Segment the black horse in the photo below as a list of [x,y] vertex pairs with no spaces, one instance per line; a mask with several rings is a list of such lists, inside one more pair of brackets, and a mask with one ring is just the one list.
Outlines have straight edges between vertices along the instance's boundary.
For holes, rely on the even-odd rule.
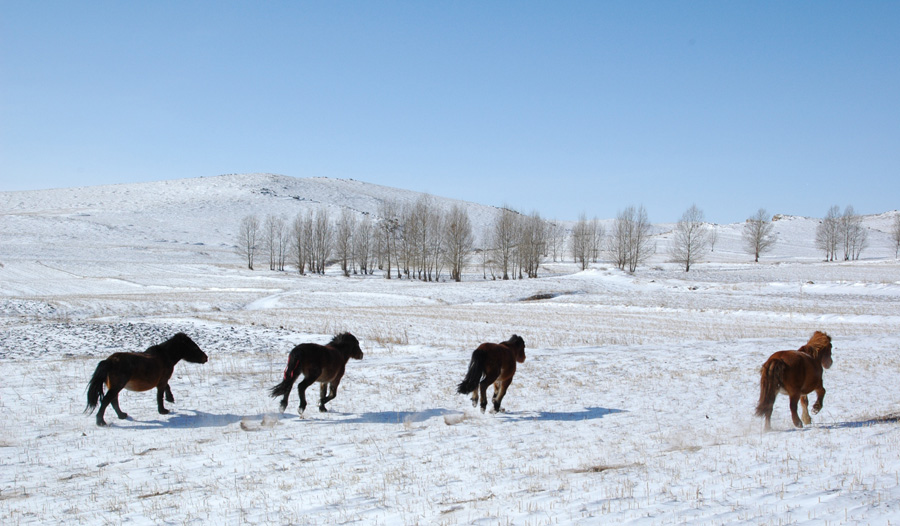
[[[188,362],[204,364],[209,360],[207,356],[185,333],[178,333],[170,339],[160,344],[152,346],[142,353],[126,352],[115,353],[99,363],[87,387],[87,406],[84,413],[91,414],[99,401],[100,405],[96,418],[97,426],[106,426],[103,416],[108,405],[112,405],[119,419],[125,419],[128,415],[120,410],[118,402],[118,394],[123,388],[133,391],[146,391],[156,387],[158,410],[159,414],[169,414],[163,403],[164,394],[167,401],[174,402],[174,398],[168,383],[176,364],[183,359]],[[105,383],[108,390],[105,395],[102,389]]]
[[515,374],[517,363],[524,363],[526,358],[524,338],[514,334],[508,341],[499,343],[482,343],[472,354],[468,371],[463,381],[458,385],[457,392],[462,395],[472,393],[473,408],[479,404],[479,393],[481,412],[485,411],[487,404],[486,390],[492,383],[494,388],[492,401],[494,412],[501,412],[501,403],[508,389]]
[[[281,412],[285,411],[292,387],[299,375],[303,375],[303,379],[299,384],[297,389],[300,399],[299,412],[302,416],[307,404],[305,392],[308,387],[317,381],[321,383],[319,408],[320,412],[327,412],[325,404],[336,397],[337,390],[349,358],[360,360],[364,358],[357,338],[347,331],[336,336],[325,346],[312,343],[304,343],[296,346],[291,352],[283,376],[283,381],[270,390],[272,398],[283,397],[280,403]],[[325,394],[330,385],[330,391]]]

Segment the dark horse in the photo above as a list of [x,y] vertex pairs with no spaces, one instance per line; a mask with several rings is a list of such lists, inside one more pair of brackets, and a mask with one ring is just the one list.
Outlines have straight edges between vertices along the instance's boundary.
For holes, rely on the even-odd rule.
[[[123,388],[133,391],[146,391],[156,387],[158,410],[159,414],[169,414],[163,403],[163,395],[169,403],[175,401],[168,383],[176,364],[182,359],[194,363],[207,363],[208,357],[185,333],[178,333],[163,343],[149,347],[146,351],[140,353],[130,352],[115,353],[99,363],[88,385],[87,392],[87,406],[84,413],[90,414],[100,400],[100,405],[96,418],[97,426],[106,426],[103,416],[108,405],[112,405],[119,419],[125,419],[128,415],[120,410],[118,402],[118,394]],[[107,386],[107,393],[103,393],[103,384]]]
[[489,385],[494,384],[493,401],[494,412],[499,412],[501,403],[516,371],[516,363],[522,363],[526,360],[525,351],[525,341],[519,336],[513,334],[509,340],[498,344],[492,343],[483,343],[473,352],[467,373],[464,379],[458,386],[458,394],[467,394],[472,393],[473,406],[477,406],[479,401],[479,390],[481,399],[480,403],[481,411],[485,411],[487,404],[486,390]]
[[[795,351],[780,351],[771,355],[761,368],[760,398],[755,412],[756,416],[765,417],[765,430],[771,430],[770,420],[775,400],[779,392],[789,395],[790,409],[794,426],[800,428],[811,423],[808,407],[808,393],[815,391],[818,397],[813,407],[814,415],[821,410],[825,393],[822,381],[823,368],[828,369],[833,364],[831,338],[824,332],[816,331],[806,345]],[[803,412],[802,419],[798,416],[797,408],[798,400],[802,405]]]
[[[271,389],[270,394],[273,398],[283,396],[280,405],[282,413],[286,408],[292,387],[299,375],[303,375],[303,379],[299,384],[297,390],[300,398],[299,413],[302,415],[307,405],[305,390],[316,381],[321,382],[319,412],[327,412],[325,404],[335,398],[340,381],[345,372],[346,365],[350,357],[359,360],[364,358],[357,338],[347,331],[334,337],[328,344],[324,346],[312,343],[299,344],[291,351],[283,376],[283,381]],[[326,390],[330,385],[330,391],[326,394]]]

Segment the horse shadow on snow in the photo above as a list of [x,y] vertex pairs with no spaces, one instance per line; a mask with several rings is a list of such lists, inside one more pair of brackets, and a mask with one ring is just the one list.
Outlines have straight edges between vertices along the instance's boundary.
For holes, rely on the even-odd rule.
[[170,414],[167,418],[161,419],[142,421],[134,421],[130,416],[126,421],[135,422],[136,425],[128,426],[132,429],[159,429],[161,428],[172,429],[205,428],[225,427],[241,422],[246,416],[231,414],[215,414],[192,410],[184,410],[177,413]]
[[608,415],[625,412],[624,410],[598,407],[587,407],[582,410],[569,412],[535,411],[509,412],[501,412],[496,415],[508,421],[547,421],[560,422],[583,421],[600,419]]
[[[295,414],[281,414],[279,420],[296,420],[319,424],[403,424],[424,422],[433,418],[463,416],[468,413],[462,411],[440,408],[436,408],[420,411],[381,411],[357,413],[328,412],[333,418],[321,418],[301,417]],[[251,420],[258,427],[256,420],[263,419],[264,415],[253,416],[232,414],[216,414],[193,410],[183,410],[160,419],[137,421],[129,417],[126,421],[134,424],[126,427],[134,430],[207,428],[226,427]],[[537,421],[560,422],[570,422],[596,420],[611,414],[626,412],[624,410],[595,407],[589,407],[579,411],[563,412],[541,411],[502,412],[490,415],[503,421],[512,422]]]
[[[424,422],[433,418],[443,417],[466,416],[466,412],[441,408],[419,411],[386,411],[355,413],[330,412],[337,418],[302,418],[296,415],[283,415],[282,418],[305,420],[321,424],[396,424]],[[595,407],[589,407],[582,410],[569,412],[535,411],[509,412],[505,411],[490,415],[509,422],[536,421],[567,422],[583,421],[601,419],[607,415],[625,412],[624,410]]]

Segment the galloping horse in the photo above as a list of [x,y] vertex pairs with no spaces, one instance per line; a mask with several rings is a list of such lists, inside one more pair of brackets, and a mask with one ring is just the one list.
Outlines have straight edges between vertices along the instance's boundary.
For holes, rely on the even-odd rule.
[[525,351],[525,341],[519,336],[513,334],[509,340],[498,344],[492,343],[483,343],[473,352],[467,373],[464,379],[458,386],[458,394],[472,394],[473,407],[477,407],[479,400],[479,390],[481,399],[480,405],[482,413],[486,410],[487,402],[486,392],[489,385],[494,384],[494,390],[492,399],[494,411],[499,413],[501,403],[516,371],[516,363],[522,363],[526,360]]
[[[828,369],[833,364],[831,338],[824,332],[816,331],[806,345],[795,351],[780,351],[771,355],[761,368],[760,398],[755,412],[756,416],[765,417],[765,431],[771,430],[770,420],[775,400],[779,393],[788,394],[790,401],[790,409],[794,426],[800,428],[811,423],[808,407],[808,399],[807,394],[813,391],[817,392],[817,399],[813,407],[814,415],[821,410],[825,393],[822,381],[823,368]],[[797,406],[798,400],[802,405],[803,412],[802,419],[798,417]]]
[[[273,398],[283,396],[280,405],[282,413],[286,408],[292,387],[299,375],[304,377],[297,389],[300,399],[299,412],[301,416],[307,405],[305,390],[316,381],[321,382],[319,412],[327,412],[325,404],[336,397],[337,390],[349,358],[360,360],[364,358],[357,338],[348,332],[334,336],[331,342],[324,346],[312,343],[299,344],[291,351],[283,376],[283,381],[271,389],[270,394]],[[326,394],[326,390],[330,385],[330,391]]]
[[[169,403],[175,401],[168,383],[176,364],[183,359],[188,362],[204,364],[209,360],[207,356],[185,333],[178,333],[163,343],[149,347],[146,351],[140,353],[130,352],[121,352],[115,353],[99,363],[87,387],[87,406],[84,413],[90,414],[100,400],[100,405],[96,418],[96,425],[106,426],[103,416],[108,405],[112,405],[119,419],[125,419],[128,415],[120,410],[118,402],[118,394],[123,388],[133,391],[146,391],[156,387],[158,410],[159,414],[169,414],[163,403],[163,395]],[[103,389],[105,383],[108,390],[104,396]]]

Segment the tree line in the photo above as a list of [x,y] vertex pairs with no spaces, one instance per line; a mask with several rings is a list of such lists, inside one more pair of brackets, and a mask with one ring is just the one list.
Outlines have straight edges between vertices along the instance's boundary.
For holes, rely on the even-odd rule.
[[[484,279],[513,279],[536,278],[542,263],[549,260],[562,261],[567,254],[584,270],[605,259],[621,270],[632,273],[657,251],[646,209],[642,206],[630,206],[619,212],[607,231],[597,218],[589,219],[582,213],[569,231],[559,223],[543,219],[538,212],[523,214],[508,207],[501,208],[493,220],[477,238],[467,210],[461,203],[445,209],[435,205],[431,196],[425,195],[413,202],[381,201],[374,218],[345,208],[333,216],[326,207],[299,212],[293,219],[270,214],[261,221],[257,215],[244,216],[239,225],[237,251],[251,271],[261,260],[272,270],[285,270],[289,264],[300,273],[324,274],[327,266],[333,263],[339,264],[343,275],[372,274],[379,269],[387,279],[412,279],[424,281],[461,280],[464,269],[479,265]],[[826,261],[856,260],[868,245],[868,235],[861,218],[850,205],[841,213],[839,207],[833,205],[816,229],[816,247],[824,252]],[[715,248],[718,236],[716,226],[705,222],[702,210],[693,204],[680,218],[672,232],[668,252],[671,261],[677,263],[687,271]],[[763,208],[745,221],[742,233],[743,249],[757,261],[776,244],[773,219]],[[900,256],[900,218],[895,217],[892,235],[896,256]]]

